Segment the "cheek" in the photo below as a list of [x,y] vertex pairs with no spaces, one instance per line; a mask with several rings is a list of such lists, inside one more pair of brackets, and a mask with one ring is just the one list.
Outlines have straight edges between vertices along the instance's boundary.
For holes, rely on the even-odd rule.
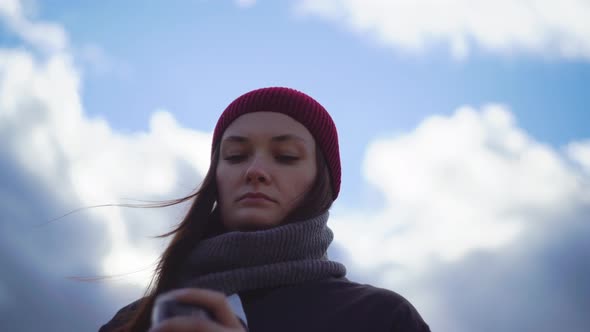
[[306,169],[301,171],[286,178],[288,182],[286,185],[290,188],[290,194],[291,198],[297,198],[301,199],[304,194],[308,191],[313,184],[315,177],[315,172],[312,170]]
[[230,182],[231,180],[228,173],[224,167],[220,166],[217,170],[216,175],[216,181],[219,199],[224,202],[224,196],[226,196],[228,191],[229,191]]
[[230,206],[225,202],[231,202],[235,198],[235,194],[238,190],[242,183],[243,177],[242,170],[236,167],[229,167],[226,165],[219,165],[217,169],[216,176],[217,192],[218,200],[221,204],[222,208]]

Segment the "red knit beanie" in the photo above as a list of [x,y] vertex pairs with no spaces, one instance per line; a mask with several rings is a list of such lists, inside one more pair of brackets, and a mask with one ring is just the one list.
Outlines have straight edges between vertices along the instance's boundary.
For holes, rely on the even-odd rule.
[[280,87],[270,87],[251,91],[239,97],[229,104],[218,120],[213,136],[212,149],[218,144],[226,128],[236,119],[243,114],[255,112],[273,112],[285,114],[304,125],[313,136],[321,151],[327,163],[330,173],[334,201],[337,197],[340,189],[341,177],[341,170],[337,132],[334,122],[324,107],[311,97],[299,91],[290,88]]

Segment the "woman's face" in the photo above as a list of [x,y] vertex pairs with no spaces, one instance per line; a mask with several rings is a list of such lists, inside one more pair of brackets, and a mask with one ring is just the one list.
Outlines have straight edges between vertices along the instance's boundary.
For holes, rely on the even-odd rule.
[[246,113],[234,120],[224,133],[221,140],[219,160],[216,173],[221,219],[227,230],[238,230],[242,231],[264,229],[279,225],[293,208],[297,205],[314,182],[317,172],[316,161],[315,142],[309,131],[300,123],[284,114],[269,112]]

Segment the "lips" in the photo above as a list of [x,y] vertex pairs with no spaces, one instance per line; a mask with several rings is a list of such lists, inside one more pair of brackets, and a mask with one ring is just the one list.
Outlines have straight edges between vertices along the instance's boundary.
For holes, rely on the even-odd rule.
[[273,202],[275,201],[268,196],[262,193],[258,192],[249,192],[251,193],[247,193],[239,197],[237,201],[240,201],[244,199],[265,199],[269,201]]

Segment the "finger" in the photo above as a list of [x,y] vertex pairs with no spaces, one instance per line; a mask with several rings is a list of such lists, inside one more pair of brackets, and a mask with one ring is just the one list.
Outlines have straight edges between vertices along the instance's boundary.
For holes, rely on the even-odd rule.
[[226,297],[223,293],[205,289],[191,288],[183,288],[166,293],[167,298],[169,296],[183,303],[196,304],[201,306],[211,311],[215,318],[221,325],[234,328],[242,326],[229,304]]

